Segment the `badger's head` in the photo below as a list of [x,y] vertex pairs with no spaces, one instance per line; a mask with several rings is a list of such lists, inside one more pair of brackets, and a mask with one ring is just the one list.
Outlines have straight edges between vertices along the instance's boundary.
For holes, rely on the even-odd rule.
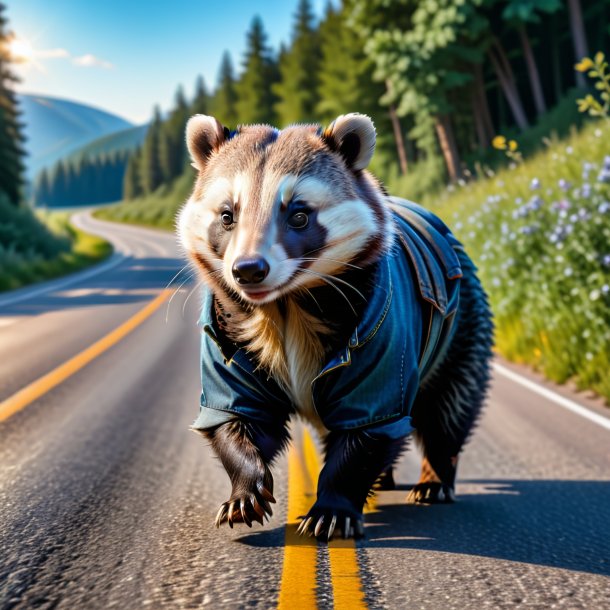
[[339,116],[325,131],[312,125],[290,127],[281,131],[264,125],[242,126],[233,135],[213,117],[195,115],[187,124],[187,145],[195,167],[199,173],[193,193],[180,214],[179,233],[184,248],[200,267],[209,285],[238,295],[251,304],[267,303],[291,292],[320,285],[327,276],[338,276],[352,268],[366,266],[377,259],[390,242],[392,233],[390,217],[378,185],[365,170],[374,152],[375,128],[369,117],[357,114]]

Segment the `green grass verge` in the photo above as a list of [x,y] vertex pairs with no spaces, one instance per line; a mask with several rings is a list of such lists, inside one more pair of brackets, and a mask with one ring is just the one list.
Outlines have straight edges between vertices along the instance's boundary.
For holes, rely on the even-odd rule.
[[[15,289],[29,284],[58,277],[84,268],[107,258],[113,252],[111,244],[101,238],[84,232],[71,225],[69,221],[70,214],[66,212],[39,212],[36,216],[36,225],[42,225],[40,241],[47,247],[35,248],[33,243],[29,249],[21,249],[14,243],[4,243],[0,245],[0,291]],[[42,230],[45,226],[47,230],[43,238]]]
[[151,226],[170,230],[174,230],[176,213],[188,198],[192,189],[195,177],[194,171],[187,171],[170,185],[164,185],[151,195],[99,209],[93,214],[97,218],[146,226]]

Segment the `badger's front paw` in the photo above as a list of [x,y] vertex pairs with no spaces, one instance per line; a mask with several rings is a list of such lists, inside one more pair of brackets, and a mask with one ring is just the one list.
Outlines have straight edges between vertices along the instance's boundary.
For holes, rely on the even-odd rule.
[[416,484],[410,491],[406,499],[407,504],[428,504],[451,503],[455,502],[455,492],[450,486],[437,482],[426,482]]
[[244,523],[250,528],[253,521],[263,524],[263,517],[269,518],[273,514],[270,504],[277,502],[272,494],[273,486],[272,476],[267,466],[262,464],[256,464],[255,468],[259,472],[243,472],[234,478],[232,493],[230,499],[222,504],[217,514],[215,522],[216,528],[227,522],[232,529],[235,523]]
[[275,503],[276,501],[272,494],[264,486],[256,493],[253,492],[244,494],[237,497],[233,495],[228,501],[222,504],[217,514],[215,522],[216,528],[227,522],[232,529],[235,523],[245,523],[248,527],[252,527],[252,522],[255,521],[263,525],[263,517],[269,518],[273,514],[270,503]]
[[358,539],[364,537],[364,524],[362,514],[358,514],[354,512],[345,510],[319,507],[315,504],[307,515],[303,517],[301,522],[297,530],[297,534],[313,536],[323,541],[330,541],[335,533],[341,532],[342,538],[353,538]]

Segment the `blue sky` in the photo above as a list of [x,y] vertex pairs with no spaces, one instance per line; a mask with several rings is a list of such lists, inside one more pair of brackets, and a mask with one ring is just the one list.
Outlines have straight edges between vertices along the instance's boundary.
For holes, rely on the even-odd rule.
[[[163,2],[135,0],[5,0],[10,28],[18,38],[29,42],[33,51],[31,59],[20,64],[16,70],[23,82],[17,87],[20,91],[52,95],[86,103],[108,110],[136,123],[146,122],[152,114],[153,105],[158,103],[163,110],[170,108],[177,86],[183,84],[188,95],[192,95],[197,74],[202,74],[209,88],[215,84],[221,56],[225,48],[231,52],[235,67],[239,69],[245,45],[245,34],[255,13],[262,17],[270,44],[277,50],[281,41],[289,41],[297,0],[272,0],[257,3],[244,0],[208,1],[204,0],[175,0]],[[326,0],[312,0],[317,17],[322,14]]]

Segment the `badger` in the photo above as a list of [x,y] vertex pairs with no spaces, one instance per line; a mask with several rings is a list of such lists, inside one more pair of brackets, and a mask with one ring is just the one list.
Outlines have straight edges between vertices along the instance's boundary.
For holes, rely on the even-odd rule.
[[423,451],[422,475],[405,500],[410,504],[453,503],[458,457],[482,409],[489,381],[493,324],[486,294],[462,245],[438,217],[412,202],[390,196],[367,169],[375,150],[376,132],[371,118],[355,113],[340,116],[324,129],[316,125],[295,125],[279,130],[268,125],[240,126],[233,132],[212,117],[197,114],[187,122],[186,142],[197,176],[192,194],[179,214],[177,223],[180,245],[199,271],[204,287],[201,320],[202,401],[193,429],[207,438],[230,478],[233,492],[218,512],[215,525],[260,522],[272,515],[273,485],[271,465],[289,441],[291,415],[299,415],[319,430],[325,454],[314,504],[299,525],[298,532],[329,541],[334,534],[357,538],[364,536],[363,508],[374,487],[393,488],[392,468],[412,432]]

